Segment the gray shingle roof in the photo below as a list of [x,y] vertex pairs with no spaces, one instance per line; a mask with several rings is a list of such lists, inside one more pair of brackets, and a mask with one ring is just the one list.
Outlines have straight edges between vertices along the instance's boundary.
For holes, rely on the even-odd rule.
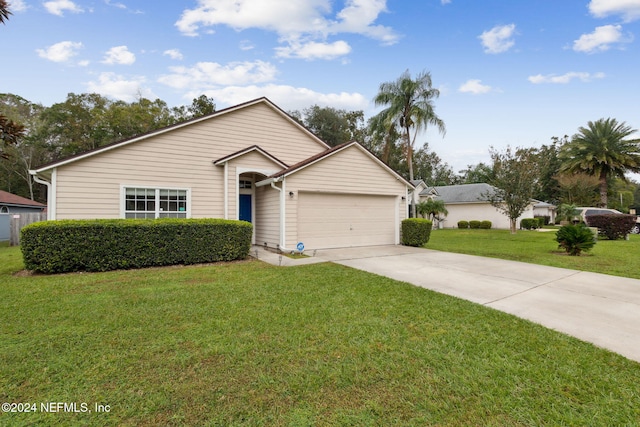
[[438,195],[434,198],[437,200],[442,200],[446,203],[478,203],[487,202],[486,198],[481,195],[494,191],[494,187],[485,183],[478,183],[476,184],[468,184],[445,186],[440,186],[432,187],[437,191]]

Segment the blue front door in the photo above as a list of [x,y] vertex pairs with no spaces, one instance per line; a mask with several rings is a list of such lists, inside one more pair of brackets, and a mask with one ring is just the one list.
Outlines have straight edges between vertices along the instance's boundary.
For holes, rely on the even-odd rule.
[[243,220],[248,222],[252,222],[252,194],[239,194],[239,220]]

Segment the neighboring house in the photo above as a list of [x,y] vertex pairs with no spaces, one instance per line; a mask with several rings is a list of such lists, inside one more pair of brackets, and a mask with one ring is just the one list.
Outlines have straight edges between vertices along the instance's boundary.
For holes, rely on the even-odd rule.
[[41,212],[46,209],[46,205],[8,192],[0,190],[0,213],[22,213]]
[[11,216],[12,214],[33,213],[41,213],[46,209],[46,205],[5,191],[0,190],[0,241],[9,241],[11,233],[10,230]]
[[[423,180],[413,180],[409,182],[414,186],[413,191],[409,194],[409,198],[408,215],[410,218],[411,214],[411,205],[417,205],[424,199],[422,196],[422,192],[428,189],[428,187]],[[418,218],[421,215],[417,214]]]
[[295,249],[300,241],[308,249],[390,244],[400,244],[400,221],[406,217],[409,194],[413,186],[357,142],[350,142],[331,148],[266,98],[260,98],[213,114],[113,144],[32,170],[36,181],[48,185],[49,219],[130,218],[148,218],[167,217],[198,218],[208,217],[247,220],[254,225],[253,243],[287,251]]
[[557,207],[554,205],[546,202],[536,201],[533,211],[534,217],[549,217],[549,223],[554,224],[556,217],[556,211]]
[[[506,215],[490,204],[484,195],[494,190],[491,185],[483,183],[477,184],[468,184],[444,186],[437,186],[426,189],[421,194],[422,199],[431,198],[435,200],[443,200],[448,213],[445,219],[439,223],[445,228],[456,228],[459,221],[484,220],[492,221],[492,228],[506,229],[510,229],[509,219]],[[518,226],[521,218],[533,218],[533,205],[537,202],[532,200],[531,204],[525,211],[517,221]]]

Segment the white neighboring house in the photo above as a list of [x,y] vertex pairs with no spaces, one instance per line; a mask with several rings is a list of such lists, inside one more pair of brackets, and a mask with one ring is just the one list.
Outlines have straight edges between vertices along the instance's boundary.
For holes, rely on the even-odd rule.
[[[468,184],[444,186],[438,186],[427,188],[420,193],[421,199],[424,200],[431,198],[435,200],[443,200],[448,213],[446,217],[440,223],[440,228],[457,228],[458,221],[485,220],[491,221],[492,228],[503,229],[510,229],[509,217],[490,204],[485,195],[496,188],[486,183],[479,183],[477,184]],[[532,199],[531,203],[518,219],[517,223],[518,227],[522,218],[534,218],[534,205],[539,202]]]
[[534,211],[533,209],[534,216],[549,217],[551,224],[555,223],[557,206],[546,202],[538,201],[534,206]]

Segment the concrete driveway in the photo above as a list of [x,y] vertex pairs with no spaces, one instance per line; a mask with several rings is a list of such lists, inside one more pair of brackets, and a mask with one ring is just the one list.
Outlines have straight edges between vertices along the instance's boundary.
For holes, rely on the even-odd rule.
[[329,261],[416,285],[425,288],[474,302],[521,317],[618,353],[632,360],[640,362],[640,280],[612,276],[503,260],[401,246],[378,246],[374,247],[318,250],[312,258],[296,260],[260,251],[258,258],[277,265],[289,266]]

